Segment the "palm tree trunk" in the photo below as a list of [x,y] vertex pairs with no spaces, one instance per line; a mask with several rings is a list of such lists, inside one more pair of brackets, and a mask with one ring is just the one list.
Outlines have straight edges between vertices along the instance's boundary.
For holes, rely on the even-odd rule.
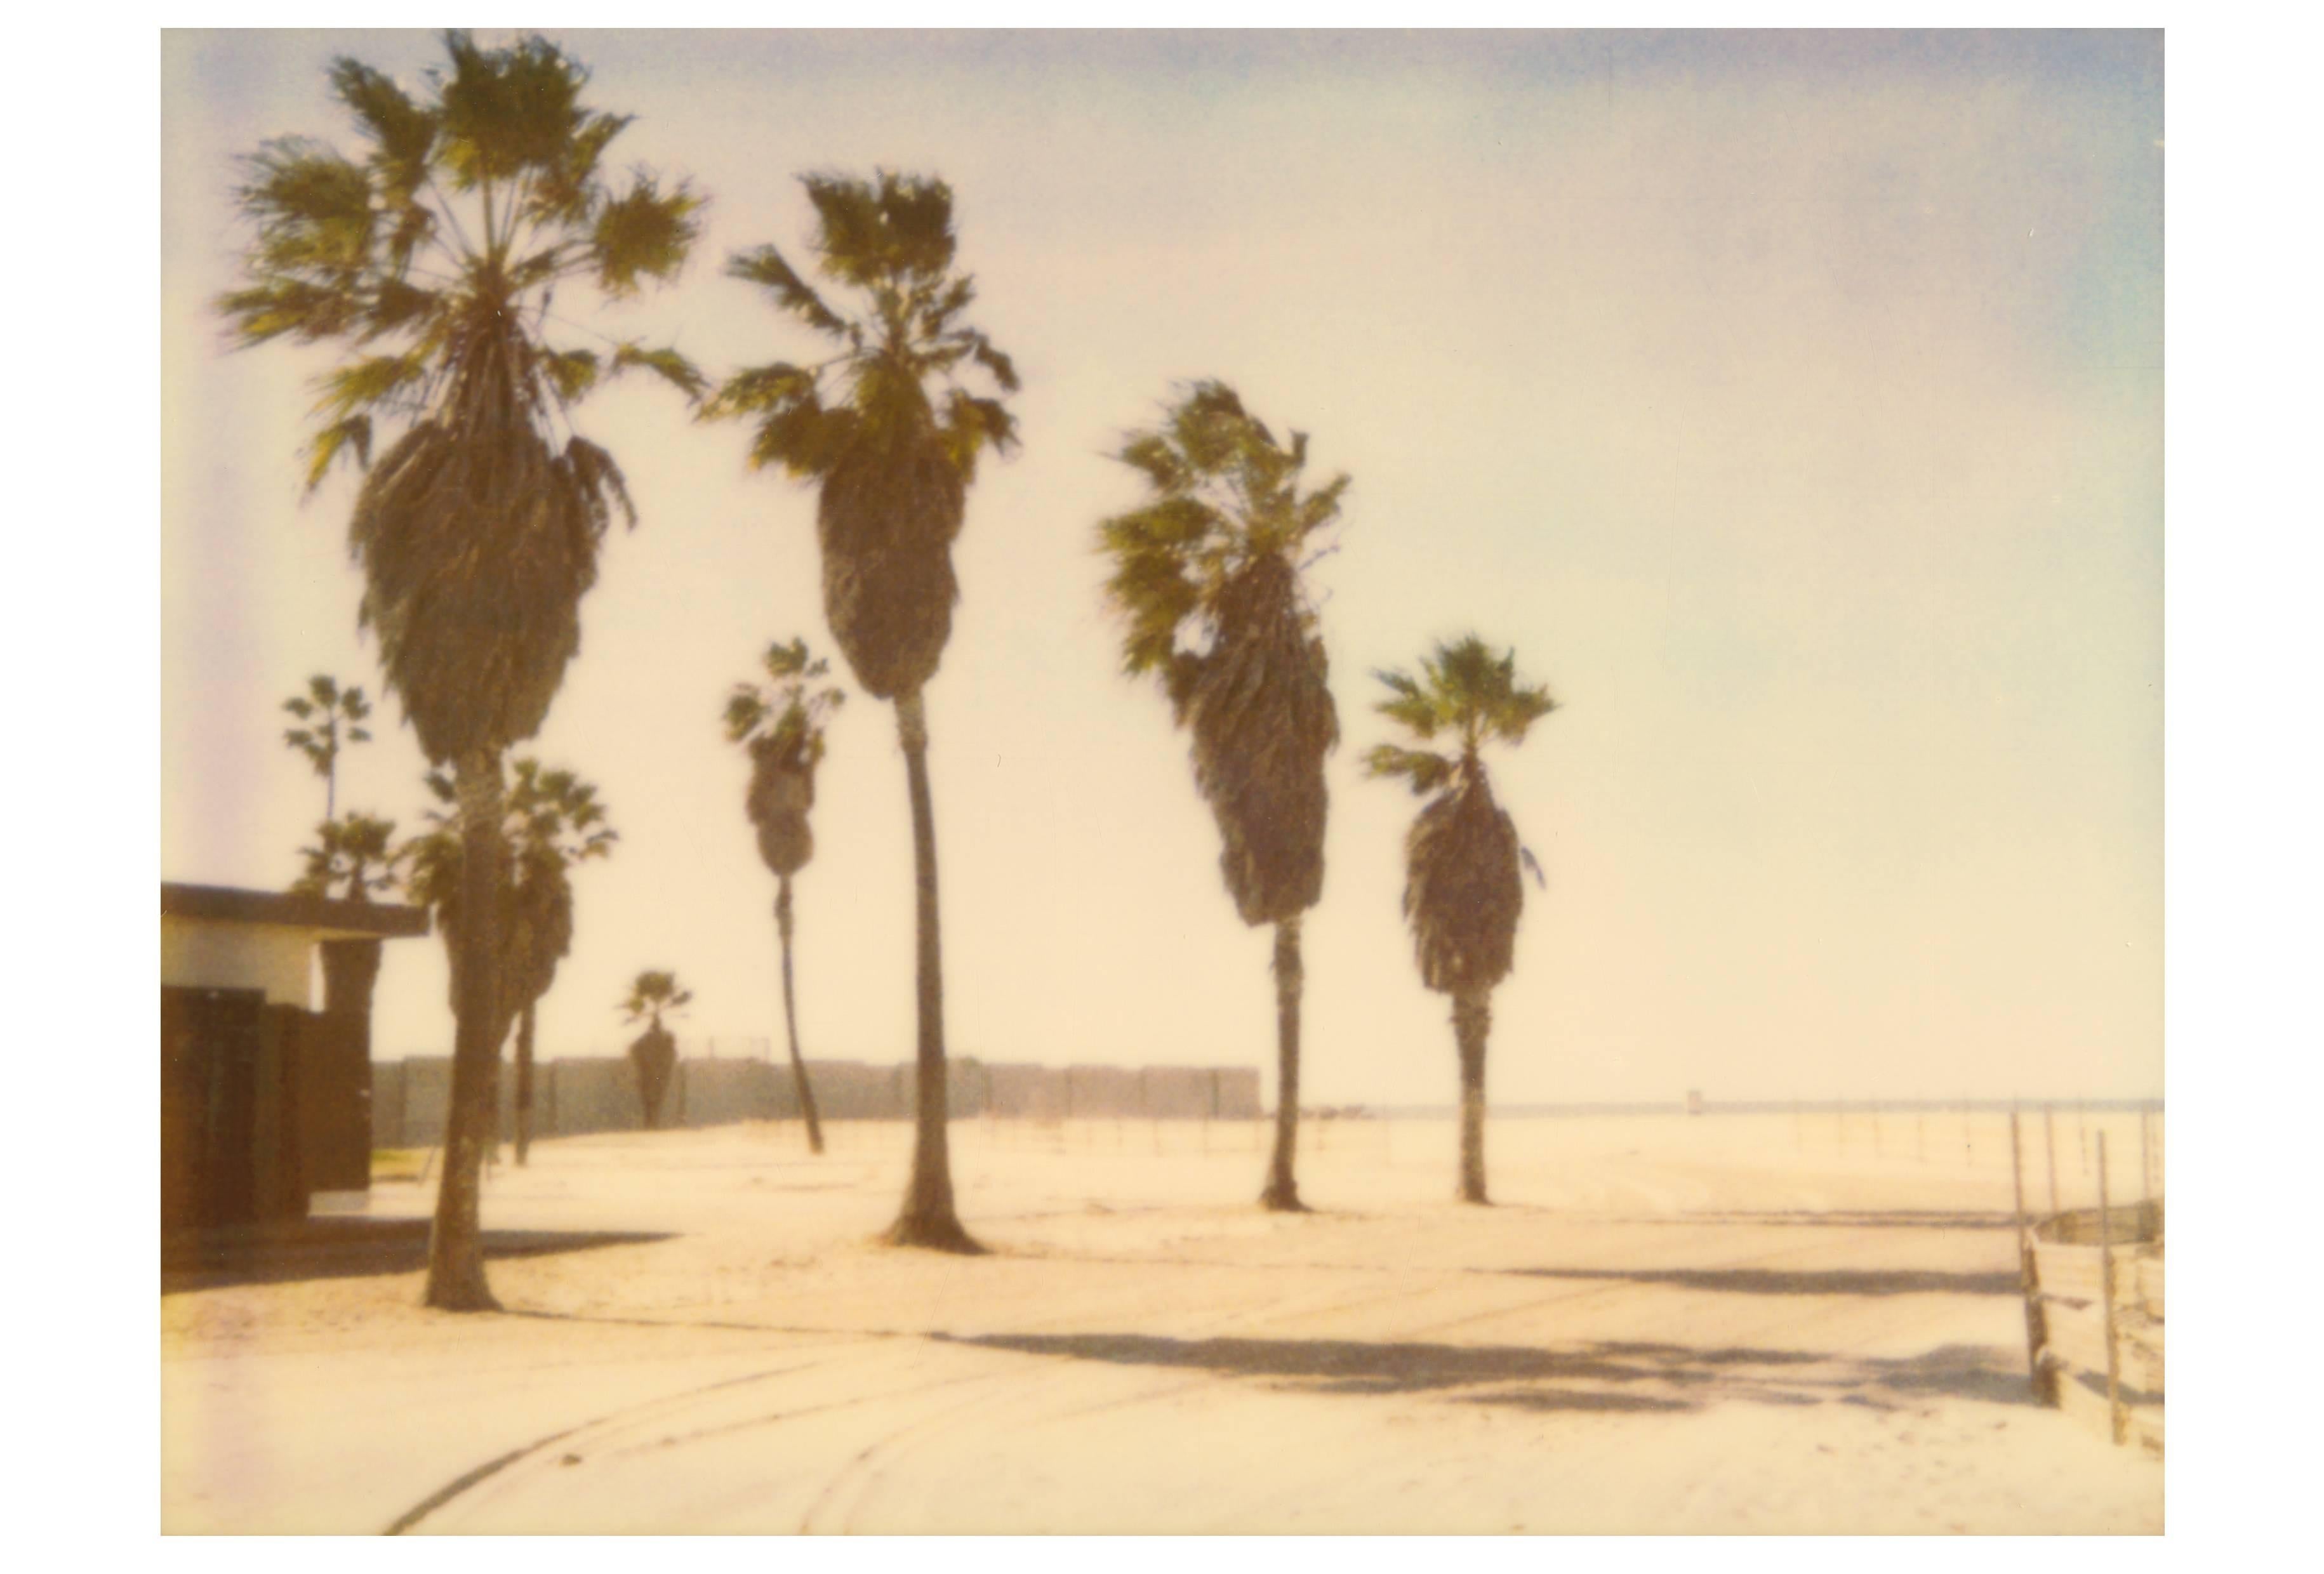
[[424,1304],[449,1311],[498,1310],[484,1273],[479,1216],[481,1164],[493,1132],[498,1047],[493,1027],[506,1027],[497,1010],[497,916],[502,859],[503,791],[498,754],[481,750],[457,761],[456,771],[463,842],[461,944],[463,962],[442,1175],[429,1248]]
[[911,1174],[901,1210],[885,1237],[890,1243],[973,1254],[982,1249],[967,1233],[956,1216],[949,1169],[947,1095],[935,833],[927,759],[928,739],[922,695],[917,689],[895,698],[899,740],[905,756],[913,825],[917,895],[917,1000],[918,1004],[917,1128]]
[[825,1149],[811,1087],[799,1046],[795,1012],[792,961],[793,918],[790,879],[788,875],[779,877],[779,892],[775,907],[780,945],[784,1010],[789,1056],[811,1153],[819,1156]]
[[519,1017],[515,1053],[515,1105],[513,1132],[514,1162],[520,1168],[527,1165],[532,1116],[536,1002],[527,1002]]
[[1461,1076],[1459,1200],[1469,1203],[1487,1204],[1483,1148],[1486,1108],[1485,1062],[1490,1020],[1489,992],[1480,989],[1454,996],[1453,1018]]
[[1304,973],[1300,947],[1302,915],[1296,915],[1277,923],[1273,963],[1277,990],[1278,1033],[1278,1091],[1275,1141],[1268,1182],[1260,1198],[1262,1206],[1269,1210],[1303,1211],[1306,1209],[1298,1196],[1294,1171],[1299,1106],[1300,1008]]

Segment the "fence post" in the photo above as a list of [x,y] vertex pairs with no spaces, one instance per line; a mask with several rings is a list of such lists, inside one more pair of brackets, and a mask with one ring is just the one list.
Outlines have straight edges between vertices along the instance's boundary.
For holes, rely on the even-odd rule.
[[2033,1234],[2025,1213],[2018,1115],[2011,1112],[2012,1172],[2020,1258],[2020,1288],[2024,1312],[2029,1364],[2029,1376],[2037,1404],[2054,1408],[2057,1403],[2055,1373],[2045,1368],[2042,1353],[2047,1342],[2046,1314],[2041,1296]]
[[2107,1357],[2107,1399],[2112,1439],[2117,1446],[2126,1440],[2126,1416],[2120,1396],[2119,1362],[2116,1335],[2115,1260],[2112,1247],[2112,1226],[2108,1186],[2106,1135],[2102,1128],[2098,1135],[2098,1147],[2102,1295],[2104,1309]]
[[2045,1149],[2047,1168],[2050,1212],[2053,1217],[2060,1212],[2054,1130],[2054,1105],[2044,1105]]

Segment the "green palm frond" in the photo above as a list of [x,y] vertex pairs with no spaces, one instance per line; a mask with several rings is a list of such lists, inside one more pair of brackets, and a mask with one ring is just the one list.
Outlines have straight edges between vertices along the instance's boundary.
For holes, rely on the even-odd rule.
[[729,276],[762,286],[772,292],[779,307],[819,331],[836,337],[845,337],[846,324],[780,254],[773,244],[765,244],[730,258],[726,271]]
[[314,412],[339,419],[382,407],[416,409],[417,401],[411,398],[412,391],[423,384],[430,369],[423,357],[411,354],[374,355],[343,365],[325,374],[319,382],[320,394],[313,408]]
[[669,281],[679,273],[699,233],[699,215],[706,201],[682,180],[665,196],[655,178],[641,172],[635,176],[630,191],[604,204],[597,214],[590,244],[596,280],[610,298],[621,299],[636,294],[645,281]]
[[561,401],[567,403],[577,402],[595,388],[603,372],[602,361],[594,351],[583,348],[551,352],[543,356],[543,368]]
[[1422,659],[1419,678],[1397,670],[1377,670],[1373,676],[1391,691],[1389,697],[1376,704],[1376,711],[1402,725],[1425,742],[1442,732],[1460,735],[1465,752],[1473,754],[1481,742],[1490,740],[1519,744],[1534,723],[1558,708],[1545,686],[1525,684],[1517,677],[1513,649],[1497,654],[1475,634],[1435,645]]
[[1383,743],[1368,751],[1363,759],[1366,775],[1377,778],[1399,778],[1407,781],[1415,794],[1424,796],[1436,792],[1451,780],[1456,769],[1456,761],[1431,752],[1407,750]]
[[1218,606],[1228,584],[1262,558],[1294,555],[1311,534],[1337,518],[1351,479],[1342,473],[1311,492],[1299,487],[1306,456],[1305,435],[1295,433],[1287,449],[1246,409],[1233,389],[1213,380],[1187,385],[1157,428],[1127,435],[1113,456],[1145,478],[1152,499],[1145,506],[1100,521],[1100,548],[1114,559],[1107,598],[1125,620],[1124,666],[1128,672],[1167,674],[1176,650],[1198,649],[1216,631]]
[[321,823],[317,828],[317,843],[299,850],[304,863],[302,875],[290,888],[294,892],[355,901],[369,901],[373,896],[393,888],[402,878],[401,867],[408,848],[394,842],[395,823],[366,814],[353,814]]
[[653,373],[681,392],[690,403],[698,403],[709,385],[708,379],[693,363],[672,347],[647,347],[634,341],[626,341],[616,346],[611,367],[615,373],[630,369],[641,369]]

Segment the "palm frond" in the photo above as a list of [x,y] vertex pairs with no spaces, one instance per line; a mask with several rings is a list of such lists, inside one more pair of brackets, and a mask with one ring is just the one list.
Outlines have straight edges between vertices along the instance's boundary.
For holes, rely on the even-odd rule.
[[1432,752],[1407,750],[1388,744],[1380,744],[1369,750],[1363,759],[1366,775],[1377,778],[1399,778],[1406,781],[1415,794],[1424,796],[1436,792],[1451,780],[1455,769],[1455,761]]
[[590,240],[597,282],[613,299],[635,295],[645,279],[667,282],[680,272],[700,230],[698,216],[706,201],[682,179],[665,196],[654,176],[640,171],[628,193],[601,205]]
[[672,347],[648,347],[635,341],[624,341],[616,347],[611,364],[614,374],[629,369],[644,369],[661,378],[684,395],[690,403],[699,403],[709,384],[706,377],[691,361]]
[[773,293],[779,306],[819,331],[835,337],[844,337],[846,324],[780,254],[773,244],[765,244],[730,257],[725,272],[731,277],[760,285]]
[[342,419],[315,434],[307,446],[308,468],[305,479],[305,491],[310,493],[320,487],[334,462],[345,453],[352,452],[358,471],[369,465],[373,429],[372,419],[367,415],[354,415]]
[[380,172],[383,194],[392,207],[409,205],[426,179],[429,159],[438,128],[438,116],[414,102],[391,77],[351,58],[340,57],[332,61],[330,75],[333,95],[355,115],[359,128],[374,145],[374,163]]

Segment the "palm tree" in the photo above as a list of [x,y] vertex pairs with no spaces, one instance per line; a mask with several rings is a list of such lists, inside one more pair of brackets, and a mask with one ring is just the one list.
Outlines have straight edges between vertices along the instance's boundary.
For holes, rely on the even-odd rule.
[[804,639],[771,644],[762,660],[773,686],[772,693],[749,683],[735,685],[724,714],[728,740],[746,745],[753,766],[744,807],[755,828],[761,857],[779,881],[775,910],[780,947],[784,1014],[789,1056],[811,1152],[818,1155],[825,1150],[817,1112],[798,1041],[794,1002],[792,878],[811,860],[814,843],[808,816],[814,802],[816,771],[825,750],[825,731],[829,718],[844,703],[844,693],[835,686],[809,690],[828,674],[828,661],[810,656]]
[[[378,634],[386,686],[399,695],[428,760],[457,775],[468,910],[489,915],[503,878],[501,755],[539,730],[578,644],[578,612],[614,510],[636,518],[613,456],[573,430],[574,407],[610,375],[643,367],[696,398],[703,380],[676,351],[622,341],[604,354],[553,342],[551,300],[561,290],[619,300],[678,273],[696,235],[700,197],[639,170],[617,191],[601,162],[630,119],[585,106],[586,69],[537,36],[490,51],[453,31],[443,35],[449,65],[430,71],[419,96],[359,60],[336,60],[330,85],[367,144],[359,159],[303,137],[276,138],[248,157],[237,199],[254,232],[243,287],[217,301],[239,344],[338,342],[348,356],[320,382],[319,428],[305,452],[309,491],[346,456],[364,473],[348,533],[366,583],[359,619]],[[492,1308],[477,1230],[478,1175],[490,1118],[493,951],[490,919],[469,926],[442,1183],[429,1256],[426,1303],[455,1311]],[[375,421],[402,431],[374,464]]]
[[1283,446],[1224,383],[1205,380],[1185,391],[1157,429],[1130,435],[1116,456],[1142,474],[1153,495],[1144,506],[1102,522],[1102,546],[1114,562],[1106,594],[1125,621],[1124,669],[1160,679],[1178,723],[1190,729],[1196,787],[1211,806],[1222,839],[1222,874],[1246,925],[1274,925],[1279,1079],[1275,1147],[1261,1202],[1273,1210],[1302,1210],[1294,1172],[1298,1109],[1302,916],[1321,897],[1327,796],[1323,761],[1339,740],[1325,653],[1301,583],[1310,537],[1337,517],[1350,478],[1342,473],[1312,492],[1300,491],[1308,438],[1298,431]]
[[[512,877],[503,888],[497,931],[500,999],[495,1013],[494,1058],[512,1018],[516,1029],[513,1139],[517,1164],[529,1160],[537,1007],[553,982],[558,964],[569,952],[575,928],[571,867],[610,855],[619,834],[609,824],[595,787],[568,769],[546,769],[534,759],[521,758],[513,762],[513,782],[505,796],[504,839],[513,851]],[[454,815],[440,810],[429,812],[438,828],[406,849],[413,868],[410,885],[414,898],[435,910],[454,967],[456,999],[460,962],[460,851]],[[456,788],[441,772],[430,772],[426,784],[441,805],[456,804]]]
[[511,991],[516,1002],[514,1156],[519,1167],[527,1164],[531,1131],[537,1007],[552,984],[558,962],[569,952],[574,928],[574,900],[568,870],[579,863],[610,855],[618,838],[592,785],[567,769],[543,769],[534,759],[517,759],[509,803],[517,874],[512,883],[521,943],[511,946]]
[[693,999],[690,992],[678,986],[674,971],[644,970],[635,977],[629,995],[616,1006],[627,1022],[647,1021],[648,1028],[628,1049],[637,1071],[645,1125],[649,1130],[657,1128],[659,1111],[676,1059],[675,1041],[663,1026],[665,1015],[675,1016]]
[[1487,1201],[1483,1157],[1484,1074],[1492,990],[1511,971],[1516,932],[1523,903],[1520,861],[1540,871],[1520,843],[1513,821],[1496,803],[1480,750],[1487,741],[1520,744],[1532,724],[1556,708],[1545,688],[1519,683],[1512,650],[1498,657],[1474,634],[1436,647],[1422,658],[1420,678],[1389,669],[1374,673],[1392,694],[1375,709],[1405,727],[1418,742],[1458,741],[1452,754],[1381,743],[1365,756],[1368,775],[1405,779],[1416,794],[1430,796],[1406,838],[1407,878],[1402,907],[1415,936],[1416,960],[1426,988],[1451,996],[1461,1080],[1460,1199],[1480,1205]]
[[326,821],[336,819],[336,768],[342,748],[371,740],[371,734],[359,724],[370,715],[370,707],[360,686],[341,690],[333,676],[318,674],[309,677],[308,694],[287,698],[281,708],[306,725],[284,731],[284,743],[305,755],[327,785]]
[[406,851],[394,845],[395,822],[362,813],[354,813],[344,818],[325,820],[317,826],[317,844],[300,849],[305,870],[290,888],[293,892],[355,902],[369,902],[374,895],[392,889],[400,880],[399,866]]
[[728,273],[767,288],[778,304],[839,347],[816,365],[777,363],[737,373],[705,407],[704,418],[753,419],[752,467],[778,466],[818,486],[817,524],[826,621],[862,687],[895,705],[913,820],[917,901],[918,1119],[911,1176],[890,1242],[964,1252],[980,1250],[957,1219],[949,1169],[945,1059],[935,836],[923,692],[943,657],[958,590],[950,556],[982,450],[1013,447],[1016,424],[999,399],[976,396],[958,380],[973,364],[1006,394],[1019,386],[1011,362],[960,317],[974,299],[973,279],[951,272],[956,249],[950,189],[940,179],[881,172],[872,181],[812,174],[802,179],[819,221],[811,245],[824,276],[862,295],[862,314],[849,318],[828,304],[770,244],[732,258]]
[[[305,869],[291,888],[294,892],[361,903],[393,888],[400,882],[406,850],[394,844],[395,823],[366,814],[351,813],[348,816],[328,819],[317,825],[317,844],[300,849]],[[383,958],[383,943],[375,937],[323,941],[318,947],[324,981],[323,1014],[354,1026],[364,1059],[368,1059],[373,1002]]]

